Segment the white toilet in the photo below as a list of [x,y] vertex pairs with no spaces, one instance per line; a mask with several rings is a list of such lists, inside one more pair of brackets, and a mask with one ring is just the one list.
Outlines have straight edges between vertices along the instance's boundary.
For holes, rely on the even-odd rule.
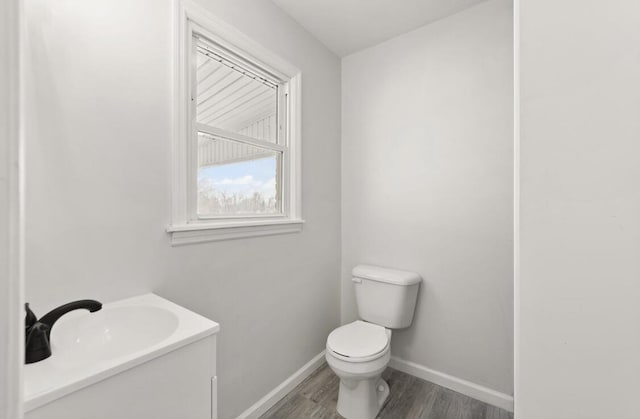
[[389,395],[389,387],[381,377],[390,359],[390,349],[391,329],[399,329],[409,327],[412,321],[417,295],[421,277],[416,273],[363,265],[353,268],[352,275],[359,315],[361,319],[335,329],[327,338],[326,357],[328,364],[340,379],[339,395],[337,409],[340,414],[348,419],[374,419]]

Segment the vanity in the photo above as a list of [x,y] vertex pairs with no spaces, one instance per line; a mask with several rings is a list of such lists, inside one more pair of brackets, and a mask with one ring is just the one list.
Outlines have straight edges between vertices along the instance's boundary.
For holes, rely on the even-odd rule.
[[216,335],[220,328],[218,324],[154,294],[146,294],[107,304],[101,310],[94,313],[79,311],[64,316],[56,324],[51,334],[52,355],[47,359],[24,366],[25,396],[25,419],[139,419],[143,418],[166,419],[217,419]]

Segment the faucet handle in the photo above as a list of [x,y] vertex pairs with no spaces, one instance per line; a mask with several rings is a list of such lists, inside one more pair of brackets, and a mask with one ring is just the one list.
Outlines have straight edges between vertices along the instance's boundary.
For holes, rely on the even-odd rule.
[[26,316],[25,317],[25,330],[27,330],[31,328],[37,321],[37,317],[36,316],[30,308],[29,303],[25,303]]
[[29,364],[43,360],[51,356],[51,350],[49,338],[50,327],[44,323],[36,322],[31,328],[26,331],[25,348],[25,363]]

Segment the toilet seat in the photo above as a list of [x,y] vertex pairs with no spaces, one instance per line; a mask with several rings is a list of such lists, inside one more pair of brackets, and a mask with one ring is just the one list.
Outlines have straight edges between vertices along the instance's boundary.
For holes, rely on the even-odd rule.
[[327,339],[327,348],[331,353],[331,355],[343,361],[356,363],[374,360],[381,357],[389,351],[391,331],[381,326],[374,324],[358,320],[333,330]]

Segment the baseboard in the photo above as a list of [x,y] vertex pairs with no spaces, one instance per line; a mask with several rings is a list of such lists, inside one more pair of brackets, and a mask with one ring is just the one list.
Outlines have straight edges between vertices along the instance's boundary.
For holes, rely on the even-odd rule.
[[325,362],[325,351],[322,351],[279,385],[249,408],[238,416],[237,419],[256,419],[265,413],[313,372]]
[[[422,365],[401,359],[397,357],[391,357],[389,367],[450,389],[486,403],[513,412],[514,408],[514,401],[512,396],[488,388],[429,368]],[[237,419],[257,419],[272,407],[325,362],[325,351],[322,351],[279,385],[238,416]]]
[[401,359],[396,357],[392,357],[389,364],[390,367],[414,376],[450,389],[486,403],[506,410],[510,412],[514,412],[514,400],[512,396],[502,393],[480,385],[446,374],[412,362]]

